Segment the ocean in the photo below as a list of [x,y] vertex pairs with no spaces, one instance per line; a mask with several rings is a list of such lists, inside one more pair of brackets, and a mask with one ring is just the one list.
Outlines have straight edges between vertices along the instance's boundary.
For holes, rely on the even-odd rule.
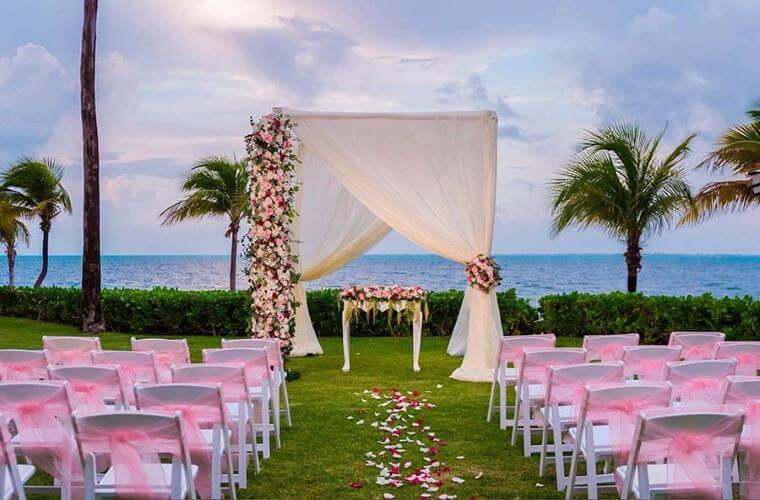
[[[751,295],[760,298],[760,256],[645,254],[638,289],[647,294],[680,295],[710,293],[717,296]],[[519,296],[535,299],[547,294],[573,291],[606,292],[625,289],[626,274],[623,256],[615,254],[529,255],[496,255],[503,270],[503,282],[499,289],[515,288]],[[138,288],[171,287],[190,290],[225,289],[228,285],[228,258],[224,256],[132,256],[111,255],[103,257],[103,287]],[[365,255],[332,274],[307,284],[308,289],[331,288],[357,284],[387,284],[420,285],[430,290],[464,289],[465,284],[462,266],[433,255]],[[45,286],[80,286],[81,256],[51,256]],[[40,268],[40,256],[17,256],[16,271],[16,285],[33,285]],[[7,265],[0,254],[0,283],[7,283]],[[238,282],[239,290],[247,287],[241,261]]]

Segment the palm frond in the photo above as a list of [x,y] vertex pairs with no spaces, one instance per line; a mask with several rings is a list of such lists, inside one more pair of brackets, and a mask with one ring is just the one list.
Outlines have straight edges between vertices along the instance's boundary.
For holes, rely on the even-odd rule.
[[2,174],[0,189],[9,199],[12,203],[25,207],[31,211],[28,215],[51,219],[63,211],[72,213],[72,205],[70,196],[62,184],[63,168],[57,161],[51,158],[40,158],[22,157]]
[[678,225],[693,224],[708,219],[715,215],[742,210],[752,207],[760,207],[760,197],[752,192],[750,180],[717,181],[703,186],[695,196],[692,207],[684,213]]

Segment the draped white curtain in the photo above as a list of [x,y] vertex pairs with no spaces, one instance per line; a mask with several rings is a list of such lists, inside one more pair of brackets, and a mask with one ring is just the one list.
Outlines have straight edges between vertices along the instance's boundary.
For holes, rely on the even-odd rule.
[[296,330],[294,335],[292,356],[303,356],[323,353],[314,330],[308,310],[304,282],[312,281],[331,273],[364,253],[389,232],[390,228],[356,199],[330,172],[323,160],[317,157],[306,147],[302,146],[298,155],[302,162],[298,169],[298,175],[301,186],[296,197],[296,209],[299,214],[292,229],[299,246],[299,262],[296,266],[301,274],[301,279],[295,287],[296,300],[299,304],[296,310]]
[[[480,254],[490,254],[493,228],[496,176],[496,115],[492,112],[385,114],[319,113],[283,110],[296,121],[296,134],[302,143],[356,199],[386,224],[423,248],[460,263],[465,263]],[[463,363],[451,376],[459,380],[490,381],[496,363],[499,338],[501,334],[499,313],[494,290],[487,294],[468,289],[451,342],[466,338]],[[301,231],[305,231],[305,220],[301,220]],[[304,173],[311,167],[303,163]]]

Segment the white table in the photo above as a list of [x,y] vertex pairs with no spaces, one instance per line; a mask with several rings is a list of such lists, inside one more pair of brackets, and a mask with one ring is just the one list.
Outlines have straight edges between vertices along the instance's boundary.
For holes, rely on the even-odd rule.
[[[343,300],[342,325],[344,360],[343,372],[348,372],[350,369],[350,325],[351,321],[350,312],[351,308],[358,308],[365,312],[369,311],[371,307],[371,303],[362,301],[350,300]],[[422,330],[423,315],[422,310],[422,304],[418,302],[414,305],[412,321],[413,353],[413,371],[420,372],[419,359]],[[376,309],[381,312],[386,312],[390,306],[397,312],[407,309],[408,305],[408,301],[398,301],[376,300],[375,305]]]

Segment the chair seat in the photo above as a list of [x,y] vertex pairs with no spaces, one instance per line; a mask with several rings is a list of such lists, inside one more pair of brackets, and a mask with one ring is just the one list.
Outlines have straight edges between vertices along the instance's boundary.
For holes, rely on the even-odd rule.
[[[97,491],[96,496],[103,496],[112,497],[116,495],[115,480],[115,474],[112,466],[102,477],[98,482]],[[160,468],[166,480],[167,485],[170,485],[172,473],[172,464],[163,464],[146,465],[149,474],[152,474],[155,469]],[[184,498],[187,496],[188,486],[183,473],[181,476],[181,494],[180,498]],[[199,468],[195,465],[191,465],[191,471],[192,477],[195,478]]]
[[[558,406],[558,410],[560,421],[560,426],[564,427],[570,424],[574,424],[576,420],[577,416],[577,410],[572,406],[568,405]],[[539,411],[541,419],[546,418],[547,408],[543,407]],[[550,428],[553,424],[550,420]]]
[[[647,473],[649,481],[650,490],[658,490],[663,493],[668,490],[667,485],[667,480],[669,473],[669,465],[665,464],[647,464]],[[622,485],[627,471],[627,466],[621,466],[616,468],[615,473],[615,480],[617,484]],[[638,477],[638,470],[634,474],[631,491],[636,498],[641,498],[641,494],[639,490]],[[680,495],[689,495],[688,491],[679,492]],[[648,498],[650,495],[644,495]],[[716,484],[716,489],[719,487]]]
[[[613,453],[611,443],[609,427],[605,425],[594,425],[592,428],[595,454],[596,458],[603,457],[612,456]],[[577,428],[570,428],[568,432],[570,442],[575,443],[577,434]],[[585,456],[587,456],[586,439],[584,438],[581,443],[580,451]]]
[[[34,465],[20,464],[17,467],[20,478],[20,481],[22,485],[28,481],[35,473],[35,469]],[[5,500],[12,498],[15,496],[12,483],[10,479],[10,473],[6,467],[5,478],[5,484],[3,498]]]

